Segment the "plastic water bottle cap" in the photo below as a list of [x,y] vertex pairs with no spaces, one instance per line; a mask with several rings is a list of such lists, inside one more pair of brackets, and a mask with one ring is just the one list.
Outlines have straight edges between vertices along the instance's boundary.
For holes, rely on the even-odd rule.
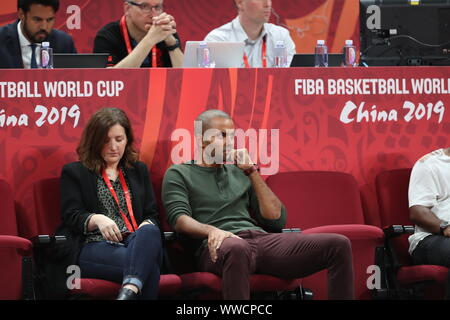
[[202,41],[199,43],[199,47],[207,47],[207,42],[206,41]]
[[50,45],[50,43],[48,42],[42,42],[42,47],[49,47]]
[[346,40],[345,43],[345,45],[349,45],[349,46],[353,45],[353,40]]
[[325,45],[325,40],[317,40],[317,44],[320,45]]
[[285,46],[284,41],[276,41],[276,45],[275,46],[279,48],[281,48]]

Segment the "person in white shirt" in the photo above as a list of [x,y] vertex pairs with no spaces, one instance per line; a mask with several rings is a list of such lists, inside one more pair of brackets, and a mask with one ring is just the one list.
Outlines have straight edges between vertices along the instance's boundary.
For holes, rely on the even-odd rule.
[[414,166],[411,175],[409,189],[409,198],[410,218],[416,225],[414,234],[409,237],[410,248],[409,251],[415,264],[430,264],[450,267],[450,148],[445,149],[439,149],[421,158]]
[[283,41],[287,49],[289,66],[296,51],[295,44],[290,36],[289,31],[283,27],[268,23],[272,12],[272,0],[234,0],[238,11],[238,16],[232,21],[212,31],[205,37],[204,41],[209,42],[245,42],[245,53],[241,67],[273,67],[275,64],[274,52],[275,44],[279,41]]

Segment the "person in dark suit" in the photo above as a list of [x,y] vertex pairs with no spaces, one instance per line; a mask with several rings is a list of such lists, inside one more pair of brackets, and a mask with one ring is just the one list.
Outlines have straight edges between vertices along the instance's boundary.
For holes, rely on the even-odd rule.
[[62,225],[57,229],[56,235],[65,235],[68,240],[57,254],[53,253],[53,260],[66,267],[70,265],[79,265],[82,278],[96,278],[122,283],[122,287],[118,295],[117,300],[146,299],[156,299],[158,294],[162,256],[162,234],[159,227],[158,213],[154,194],[147,167],[144,163],[137,161],[137,153],[133,147],[133,135],[131,125],[127,116],[122,110],[115,108],[106,108],[98,111],[92,116],[84,130],[77,151],[80,161],[67,164],[63,167],[60,180],[61,188],[61,211]]
[[0,28],[0,42],[3,48],[0,52],[1,68],[38,68],[40,64],[40,47],[42,42],[49,42],[55,53],[76,53],[76,49],[73,40],[69,35],[62,31],[53,29],[57,12],[59,8],[59,0],[18,0],[18,12],[19,20],[13,23],[4,26]]

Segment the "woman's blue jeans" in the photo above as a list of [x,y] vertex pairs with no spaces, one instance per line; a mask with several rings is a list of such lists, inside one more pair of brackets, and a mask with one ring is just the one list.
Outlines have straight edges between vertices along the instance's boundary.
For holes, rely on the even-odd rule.
[[158,297],[160,274],[160,268],[162,257],[162,247],[161,236],[159,228],[153,225],[144,225],[120,243],[115,243],[107,241],[93,242],[84,245],[79,256],[79,263],[82,278],[93,278],[107,280],[124,284],[134,284],[141,290],[140,299],[155,299]]

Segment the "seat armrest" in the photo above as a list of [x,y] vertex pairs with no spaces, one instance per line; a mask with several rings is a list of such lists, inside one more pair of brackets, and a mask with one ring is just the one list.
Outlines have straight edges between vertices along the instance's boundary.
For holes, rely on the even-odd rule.
[[179,239],[179,237],[177,233],[175,232],[164,232],[164,237],[166,241],[175,241]]
[[30,240],[33,244],[34,247],[38,248],[42,248],[52,246],[66,241],[67,240],[65,236],[58,236],[42,235],[38,235],[36,236],[31,238]]
[[282,229],[281,232],[283,233],[296,232],[300,233],[301,231],[301,229],[299,228],[284,228],[286,229]]
[[33,246],[31,242],[27,239],[16,236],[2,235],[0,235],[0,248],[9,248],[16,249],[19,254],[23,256],[31,256],[32,254],[32,248]]
[[382,229],[378,227],[372,225],[358,224],[349,224],[345,225],[328,225],[305,229],[301,232],[305,234],[318,233],[335,233],[343,235],[347,237],[352,241],[373,241],[381,243],[384,242],[385,236]]
[[414,232],[414,226],[410,225],[392,225],[384,227],[383,226],[383,231],[387,239],[390,239],[405,234],[413,234]]

